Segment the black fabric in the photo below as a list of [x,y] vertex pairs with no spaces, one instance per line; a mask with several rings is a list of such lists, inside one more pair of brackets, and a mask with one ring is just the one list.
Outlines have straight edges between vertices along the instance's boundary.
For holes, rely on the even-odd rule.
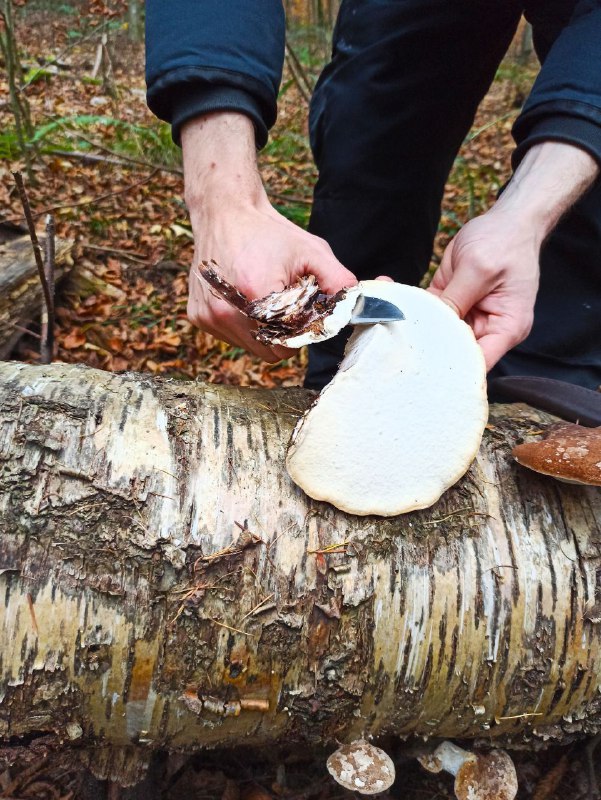
[[[599,158],[601,121],[601,0],[343,0],[336,29],[332,61],[321,77],[311,105],[311,139],[320,172],[310,230],[326,238],[344,264],[365,279],[383,272],[407,283],[418,283],[427,266],[439,217],[443,187],[455,155],[473,119],[477,105],[488,88],[523,10],[533,25],[535,47],[544,65],[513,131],[517,145],[514,166],[532,144],[549,139],[571,142]],[[176,142],[182,122],[209,111],[226,110],[244,112],[254,121],[258,147],[263,144],[276,115],[276,100],[284,54],[284,14],[281,0],[147,0],[147,98],[152,111],[172,123]],[[601,186],[599,181],[552,235],[543,249],[541,287],[536,305],[534,329],[528,339],[500,362],[493,374],[544,375],[595,388],[601,383]],[[343,343],[339,339],[311,349],[307,384],[317,389],[330,378],[341,356]]]
[[[513,134],[517,144],[522,145],[528,140],[533,129],[543,117],[547,119],[552,115],[566,115],[590,121],[594,125],[601,128],[601,0],[580,0],[576,2],[561,0],[530,0],[525,7],[526,15],[533,25],[534,42],[543,66],[514,128]],[[581,145],[580,140],[573,143]],[[521,147],[521,153],[527,148]]]
[[268,130],[276,120],[276,103],[284,57],[285,23],[282,0],[158,0],[146,0],[146,72],[148,105],[157,116],[172,123],[174,140],[178,142],[182,122],[204,113],[220,110],[237,111],[247,114],[254,120],[258,147],[265,143]]
[[[387,274],[402,282],[417,284],[429,263],[444,184],[455,156],[517,25],[522,9],[522,3],[431,0],[380,1],[344,0],[336,32],[333,57],[318,84],[311,108],[311,137],[319,172],[310,230],[328,240],[339,259],[362,279]],[[522,374],[544,375],[595,388],[601,383],[601,188],[599,181],[550,237],[541,254],[541,286],[535,310],[535,323],[530,337],[499,363],[492,375]],[[531,122],[523,130],[520,155],[547,129],[550,138],[569,141],[596,152],[600,129],[594,117],[600,108],[591,107],[591,114],[572,116],[564,110],[549,114],[546,102],[530,104]],[[344,337],[311,347],[306,386],[320,389],[332,376],[343,354]],[[565,3],[550,3],[543,16],[543,30],[535,30],[540,55],[550,57],[569,17]],[[601,38],[597,61],[590,63],[587,80],[601,82]],[[562,63],[564,81],[569,82],[570,64]],[[552,79],[538,84],[545,92]]]
[[552,114],[541,118],[530,127],[527,138],[515,149],[512,158],[512,164],[515,170],[519,164],[527,150],[534,144],[546,141],[558,141],[575,145],[586,151],[601,165],[601,126],[583,117],[558,114]]
[[489,400],[497,402],[524,402],[536,408],[552,413],[568,421],[591,427],[601,426],[601,392],[590,390],[579,385],[541,377],[529,377],[509,376],[489,380]]

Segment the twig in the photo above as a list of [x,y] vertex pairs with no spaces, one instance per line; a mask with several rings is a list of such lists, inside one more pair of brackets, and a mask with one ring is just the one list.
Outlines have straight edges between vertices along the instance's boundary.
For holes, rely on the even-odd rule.
[[96,154],[87,153],[80,151],[64,151],[52,150],[58,155],[71,156],[86,160],[110,163],[123,166],[130,164],[157,169],[166,172],[179,175],[183,175],[183,169],[180,167],[173,167],[166,165],[160,165],[141,159],[134,158],[117,152],[79,133],[68,135],[68,138],[75,140],[81,140],[114,158],[115,160],[104,159],[100,156]]
[[103,56],[103,44],[101,43],[97,45],[95,60],[91,74],[91,79],[96,79],[100,68]]
[[254,636],[255,634],[233,627],[226,624],[214,618],[210,617],[208,619],[217,625],[233,632],[236,632],[248,636]]
[[294,63],[288,53],[286,55],[286,61],[289,67],[291,75],[301,95],[307,104],[308,106],[310,103],[310,94],[305,87],[302,78],[297,71]]
[[17,324],[13,324],[12,327],[16,330],[18,330],[26,334],[38,339],[41,339],[41,335],[27,328]]
[[[33,219],[53,211],[60,210],[66,208],[73,208],[95,204],[109,198],[123,194],[148,182],[155,177],[159,170],[155,169],[151,174],[138,181],[120,189],[106,193],[84,201],[64,203],[50,207],[44,210],[31,215]],[[16,221],[9,218],[4,220],[0,220],[0,222],[11,222]]]
[[55,273],[55,225],[53,216],[49,213],[46,218],[46,232],[45,247],[44,270],[46,280],[49,289],[50,305],[42,316],[41,339],[41,363],[47,364],[52,361],[54,342],[54,315]]
[[346,548],[350,543],[349,539],[344,541],[337,543],[332,544],[325,547],[313,550],[307,550],[308,554],[326,554],[336,552],[346,552]]
[[312,201],[310,198],[306,198],[292,195],[287,195],[279,193],[276,193],[267,189],[267,192],[270,197],[274,199],[284,201],[284,202],[295,203],[306,205],[312,205]]
[[306,72],[299,58],[287,39],[286,40],[285,46],[286,48],[286,52],[290,60],[293,64],[300,77],[309,96],[309,100],[314,88],[312,81],[308,77]]
[[[21,173],[19,171],[12,173],[19,193],[32,244],[36,264],[43,292],[48,321],[53,320],[53,306],[51,293],[46,274],[42,257],[41,248],[38,239],[28,198]],[[50,363],[47,361],[43,361],[44,355],[44,349],[42,346],[42,363]]]
[[519,719],[542,715],[542,712],[526,712],[519,714],[515,715],[503,716],[495,716],[495,722],[499,723],[501,721]]
[[[136,166],[150,168],[171,174],[183,175],[183,169],[178,167],[172,167],[134,158],[120,154],[96,142],[77,133],[72,139],[81,139],[94,147],[106,153],[111,157],[105,157],[95,153],[88,153],[81,151],[69,151],[53,148],[43,150],[48,154],[94,163],[104,163],[121,167]],[[275,200],[293,204],[312,205],[312,199],[294,195],[289,195],[275,192],[266,187],[267,194]]]
[[446,521],[457,515],[462,514],[466,512],[470,512],[475,513],[473,507],[466,507],[464,508],[458,509],[441,518],[425,521],[421,524],[426,525],[432,525],[441,523]]
[[37,77],[41,73],[48,67],[56,63],[74,47],[81,44],[90,39],[100,31],[110,24],[110,20],[106,20],[95,28],[88,34],[72,42],[56,56],[43,64],[33,73],[27,81],[22,84],[18,91],[23,92]]
[[254,614],[258,609],[275,596],[275,592],[266,597],[262,600],[256,605],[240,620],[239,625],[250,616]]
[[134,252],[133,254],[126,250],[104,246],[96,245],[89,243],[83,244],[83,249],[89,249],[101,252],[104,252],[120,256],[127,259],[145,266],[149,266],[148,260],[144,259],[142,255]]

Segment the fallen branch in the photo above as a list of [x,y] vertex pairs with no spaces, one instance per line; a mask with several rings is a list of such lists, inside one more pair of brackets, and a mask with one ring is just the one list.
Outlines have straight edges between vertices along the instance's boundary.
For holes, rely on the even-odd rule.
[[308,103],[310,103],[310,99],[314,89],[313,83],[309,78],[300,60],[287,38],[285,45],[287,59],[292,72],[299,89]]
[[54,281],[53,273],[54,269],[54,224],[52,220],[51,229],[51,243],[48,242],[48,225],[46,243],[47,265],[46,269],[42,258],[42,254],[35,227],[29,201],[21,173],[17,171],[13,175],[21,201],[33,249],[35,261],[44,297],[45,315],[45,329],[44,325],[44,312],[42,316],[43,321],[42,328],[41,353],[40,357],[41,363],[46,364],[52,360],[52,352],[54,317],[54,305],[53,301]]
[[49,289],[50,305],[42,315],[41,338],[41,363],[46,364],[52,362],[54,343],[54,335],[55,313],[54,305],[55,293],[55,226],[54,219],[50,213],[46,218],[46,228],[44,270],[45,279]]
[[[41,340],[39,334],[28,330],[27,326],[30,320],[39,319],[44,306],[44,298],[37,265],[33,255],[29,236],[23,236],[0,245],[0,358],[7,358],[23,333],[28,333]],[[66,261],[73,242],[57,239],[56,244],[56,281],[62,278],[68,269]],[[40,243],[45,248],[45,239]]]
[[[251,390],[119,375],[59,363],[44,368],[14,363],[0,365],[0,423],[3,469],[0,473],[0,594],[7,602],[0,632],[0,738],[55,733],[67,747],[74,728],[80,749],[129,746],[143,758],[148,749],[235,746],[252,740],[255,747],[345,741],[364,735],[477,738],[512,744],[561,741],[601,731],[601,626],[591,621],[598,589],[601,494],[597,489],[563,484],[524,470],[509,455],[515,441],[542,427],[549,417],[520,406],[495,407],[480,453],[467,475],[430,509],[388,519],[354,517],[309,499],[291,483],[284,466],[286,444],[295,422],[315,397],[301,390]],[[31,596],[37,629],[33,624],[27,596]],[[512,564],[500,575],[493,567]]]

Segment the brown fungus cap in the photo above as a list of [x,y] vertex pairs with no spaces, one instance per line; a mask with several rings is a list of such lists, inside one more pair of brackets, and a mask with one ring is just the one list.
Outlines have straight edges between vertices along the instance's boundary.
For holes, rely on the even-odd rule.
[[334,752],[327,760],[327,769],[334,779],[345,788],[366,795],[376,794],[387,790],[393,783],[395,779],[395,771],[394,764],[388,755],[382,750],[362,740],[358,740],[350,744],[344,745]]
[[455,779],[454,790],[458,800],[514,800],[518,790],[517,776],[512,760],[506,752],[501,750],[497,750],[485,755],[479,755],[474,759],[467,759],[459,769]]
[[538,472],[564,481],[586,485],[601,486],[601,427],[589,428],[570,423],[559,423],[549,427],[543,438],[538,441],[525,443],[515,447],[512,453],[519,464]]

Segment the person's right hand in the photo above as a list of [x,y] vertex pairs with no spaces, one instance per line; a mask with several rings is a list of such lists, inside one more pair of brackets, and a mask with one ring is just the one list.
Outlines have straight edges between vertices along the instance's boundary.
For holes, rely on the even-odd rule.
[[[334,293],[357,282],[355,276],[338,261],[326,241],[306,232],[283,217],[270,205],[257,170],[254,155],[254,131],[251,121],[242,115],[223,112],[203,117],[186,124],[182,132],[186,195],[195,241],[194,266],[205,260],[215,259],[224,278],[251,299],[256,299],[295,283],[299,277],[313,273],[323,292]],[[279,346],[268,347],[256,341],[252,334],[256,324],[213,292],[193,266],[190,275],[188,315],[193,324],[221,339],[244,348],[267,361],[275,361],[291,356],[295,351]]]

